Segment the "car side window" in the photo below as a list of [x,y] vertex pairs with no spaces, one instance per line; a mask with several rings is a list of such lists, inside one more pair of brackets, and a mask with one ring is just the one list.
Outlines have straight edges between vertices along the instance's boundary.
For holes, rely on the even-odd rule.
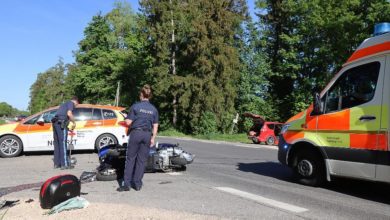
[[103,120],[101,109],[98,109],[97,108],[93,109],[92,121],[93,120]]
[[117,117],[114,111],[105,109],[102,110],[104,119],[112,119],[117,118]]
[[379,61],[370,63],[355,67],[344,72],[342,76],[338,79],[322,98],[321,102],[324,104],[324,113],[339,111],[345,109],[354,107],[368,102],[372,100],[374,96],[377,84],[379,74],[380,66]]
[[73,116],[74,114],[75,121],[82,121],[91,120],[92,118],[92,108],[75,108],[73,111]]
[[51,111],[45,112],[42,116],[43,122],[46,123],[52,123],[51,121],[52,119],[55,115],[57,111],[58,110],[53,110]]
[[274,126],[276,125],[273,124],[268,124],[268,128],[272,130],[274,130]]
[[32,125],[36,123],[41,116],[42,115],[38,115],[24,122],[23,124]]

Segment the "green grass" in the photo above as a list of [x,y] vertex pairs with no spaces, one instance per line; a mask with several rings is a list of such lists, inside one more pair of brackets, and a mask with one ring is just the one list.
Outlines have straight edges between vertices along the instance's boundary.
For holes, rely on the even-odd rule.
[[1,119],[0,120],[0,125],[3,124],[5,124],[5,120]]
[[246,137],[248,136],[244,133],[238,134],[217,134],[197,135],[187,135],[178,131],[173,129],[169,129],[169,130],[162,131],[157,135],[164,136],[183,137],[193,138],[197,139],[208,140],[214,140],[232,142],[251,143],[251,141]]

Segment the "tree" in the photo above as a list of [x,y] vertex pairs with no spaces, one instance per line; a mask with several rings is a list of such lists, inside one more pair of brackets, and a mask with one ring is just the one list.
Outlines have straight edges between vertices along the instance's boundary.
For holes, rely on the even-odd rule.
[[0,116],[2,117],[7,116],[11,116],[13,113],[13,107],[7,103],[5,102],[1,102],[0,105]]
[[[235,112],[234,102],[237,96],[237,91],[235,83],[239,77],[240,65],[238,51],[234,44],[234,36],[244,18],[246,11],[245,1],[228,1],[224,0],[212,1],[203,0],[199,1],[192,0],[184,1],[169,1],[143,0],[141,4],[146,23],[146,34],[149,41],[149,51],[153,58],[153,67],[147,71],[148,77],[155,86],[155,93],[158,98],[159,106],[163,113],[165,118],[172,118],[173,113],[176,105],[178,128],[191,133],[201,123],[200,121],[204,112],[212,112],[215,116],[217,127],[220,132],[226,132],[229,128]],[[172,50],[175,50],[176,66],[176,75],[171,72]],[[172,15],[175,22],[175,41],[173,47],[171,39],[171,27]],[[173,104],[172,100],[177,100],[177,104]],[[170,124],[170,120],[164,123]]]
[[[238,82],[238,97],[236,101],[236,107],[239,113],[249,112],[263,116],[268,120],[274,120],[278,118],[274,110],[274,106],[269,92],[269,82],[267,77],[270,73],[270,69],[264,49],[261,40],[261,35],[260,30],[256,29],[255,25],[249,16],[246,21],[242,25],[242,32],[238,41],[237,39],[240,56],[240,60],[243,65],[240,74],[240,78]],[[246,131],[253,125],[252,120],[246,120],[245,118],[241,118],[239,125],[239,132]]]
[[45,109],[49,107],[55,106],[61,104],[66,98],[65,76],[65,66],[61,57],[58,62],[55,66],[50,68],[46,71],[38,74],[37,79],[30,88],[30,98],[29,109],[31,113],[35,113]]
[[306,108],[310,102],[313,94],[323,88],[328,79],[337,72],[353,51],[365,38],[369,37],[372,32],[374,24],[380,21],[386,21],[390,19],[390,6],[386,0],[355,0],[351,1],[321,0],[259,0],[255,3],[260,10],[259,14],[260,22],[271,70],[271,74],[267,77],[270,82],[270,90],[272,98],[275,102],[280,119],[284,121],[289,117]]
[[127,104],[138,96],[138,91],[139,85],[144,82],[142,77],[145,67],[148,63],[143,53],[143,44],[140,40],[138,26],[137,28],[136,16],[128,3],[120,2],[116,2],[113,10],[106,15],[100,13],[93,17],[91,21],[84,31],[85,38],[79,42],[79,50],[75,53],[76,63],[70,66],[67,80],[69,85],[69,90],[79,95],[82,100],[89,103],[114,104],[115,97],[118,81],[121,81],[122,92],[120,104]]

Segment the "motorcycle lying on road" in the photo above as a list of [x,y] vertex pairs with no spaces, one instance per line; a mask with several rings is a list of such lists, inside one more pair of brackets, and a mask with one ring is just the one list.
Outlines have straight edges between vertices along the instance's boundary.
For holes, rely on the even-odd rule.
[[[192,163],[194,159],[195,155],[192,154],[185,151],[177,144],[162,143],[158,143],[150,148],[149,155],[146,166],[145,172],[159,172],[186,171],[186,165]],[[97,169],[96,180],[103,181],[109,181],[122,179],[124,171],[125,166],[127,146],[117,145],[110,145],[103,147],[99,150],[98,155],[100,164]]]

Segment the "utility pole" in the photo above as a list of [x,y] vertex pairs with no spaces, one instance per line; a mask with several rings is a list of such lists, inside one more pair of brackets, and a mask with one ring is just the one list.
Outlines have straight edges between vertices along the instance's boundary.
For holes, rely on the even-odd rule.
[[114,106],[119,106],[119,102],[120,96],[119,98],[120,94],[120,81],[118,81],[118,83],[116,93]]
[[[173,11],[173,7],[172,0],[170,0],[171,12],[171,25],[172,29],[171,40],[171,58],[172,62],[171,64],[173,79],[174,79],[173,81],[174,87],[176,87],[175,78],[176,74],[175,57],[175,46],[176,48],[175,41],[175,31],[174,26]],[[172,122],[174,127],[176,127],[177,121],[177,95],[178,94],[174,93],[172,102],[173,108],[173,115]]]

